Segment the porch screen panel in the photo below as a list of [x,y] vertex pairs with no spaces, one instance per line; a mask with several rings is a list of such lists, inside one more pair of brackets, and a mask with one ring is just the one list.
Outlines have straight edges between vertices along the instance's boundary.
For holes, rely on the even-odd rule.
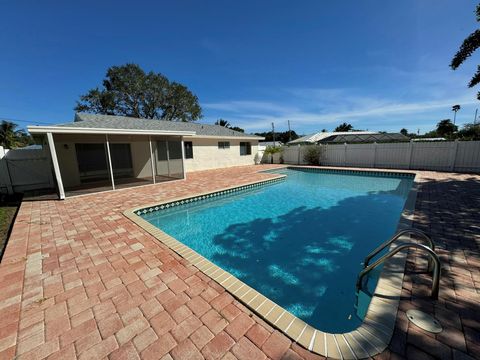
[[156,141],[156,174],[160,176],[164,176],[168,177],[170,172],[169,170],[168,157],[168,146],[167,141],[160,140],[162,141]]
[[115,143],[110,143],[110,149],[114,178],[128,178],[134,176],[133,171],[132,159],[131,150],[130,144],[126,143],[127,144]]
[[177,178],[183,178],[183,166],[182,149],[182,145],[181,141],[168,141],[169,166],[170,170],[170,176]]
[[106,150],[104,143],[86,143],[84,144],[75,144],[76,155],[77,159],[79,174],[81,183],[109,180],[110,176],[108,166]]

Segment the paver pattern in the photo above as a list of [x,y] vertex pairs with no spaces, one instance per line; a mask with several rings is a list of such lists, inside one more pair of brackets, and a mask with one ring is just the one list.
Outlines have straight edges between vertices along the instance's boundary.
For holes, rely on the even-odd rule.
[[[257,172],[270,166],[246,166],[190,173],[187,180],[71,198],[64,201],[34,201],[22,203],[0,269],[0,359],[140,359],[321,359],[296,344],[259,318],[216,283],[122,215],[124,210],[145,204],[270,178],[271,174]],[[428,300],[430,277],[424,272],[426,260],[414,251],[409,255],[395,331],[389,349],[375,358],[382,359],[466,359],[480,357],[480,175],[427,172],[417,172],[420,190],[417,200],[414,226],[429,232],[437,243],[443,266],[440,299],[434,302]],[[436,335],[426,333],[407,321],[405,313],[409,308],[419,308],[436,316],[446,329]]]

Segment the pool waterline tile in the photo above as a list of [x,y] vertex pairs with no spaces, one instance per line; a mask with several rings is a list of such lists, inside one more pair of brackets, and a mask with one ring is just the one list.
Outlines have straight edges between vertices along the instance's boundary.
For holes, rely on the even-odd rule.
[[[238,299],[257,313],[269,323],[281,330],[294,341],[310,351],[325,356],[344,358],[358,358],[376,355],[385,349],[392,335],[388,335],[388,328],[393,333],[394,322],[388,317],[377,316],[381,313],[374,311],[375,305],[367,310],[368,324],[362,323],[358,329],[346,334],[331,334],[315,329],[241,281],[180,242],[144,220],[139,216],[152,212],[231,194],[284,180],[287,175],[279,175],[272,179],[254,182],[240,186],[227,188],[211,193],[201,193],[193,196],[174,199],[164,203],[148,205],[138,208],[131,209],[124,212],[125,216],[144,229],[170,248],[189,261],[206,275],[211,277]],[[302,171],[312,172],[342,174],[348,173],[357,175],[374,176],[396,176],[415,178],[415,173],[390,171],[386,172],[339,169],[318,169],[299,166],[285,166],[289,168]],[[411,225],[417,190],[417,184],[414,182],[407,199],[396,231],[398,231]],[[387,279],[382,271],[379,278],[379,284],[383,275],[384,283],[379,290],[384,294],[393,295],[400,294],[403,281],[403,271],[392,281]],[[405,265],[406,254],[401,253],[385,262],[384,268],[388,268],[391,263],[404,269]],[[386,307],[395,319],[399,301],[390,301],[380,305]],[[375,294],[370,304],[379,299]],[[374,328],[372,324],[385,324]]]

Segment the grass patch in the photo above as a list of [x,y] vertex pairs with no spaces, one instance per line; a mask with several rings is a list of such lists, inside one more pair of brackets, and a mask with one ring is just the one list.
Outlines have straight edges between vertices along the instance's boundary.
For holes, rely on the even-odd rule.
[[8,238],[10,231],[10,229],[13,224],[14,219],[18,208],[20,204],[20,201],[16,199],[0,199],[0,261],[3,254]]

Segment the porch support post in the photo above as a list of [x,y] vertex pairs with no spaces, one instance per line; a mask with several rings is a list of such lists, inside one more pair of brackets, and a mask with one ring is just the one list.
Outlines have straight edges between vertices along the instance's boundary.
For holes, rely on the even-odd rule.
[[108,163],[111,177],[112,189],[115,190],[115,187],[113,170],[111,158],[110,148],[109,143],[108,134],[105,134],[106,143],[107,151]]
[[183,178],[184,179],[186,179],[186,175],[185,162],[185,157],[184,140],[182,135],[181,139],[181,143],[182,159]]
[[156,182],[155,170],[154,163],[154,154],[152,148],[151,136],[149,136],[148,139],[149,139],[150,157],[151,162],[152,174],[153,184],[157,183]]
[[57,182],[59,193],[59,197],[61,200],[65,199],[65,193],[62,179],[58,162],[53,136],[51,132],[50,132],[48,133],[47,134],[47,138],[51,156],[53,167]]

